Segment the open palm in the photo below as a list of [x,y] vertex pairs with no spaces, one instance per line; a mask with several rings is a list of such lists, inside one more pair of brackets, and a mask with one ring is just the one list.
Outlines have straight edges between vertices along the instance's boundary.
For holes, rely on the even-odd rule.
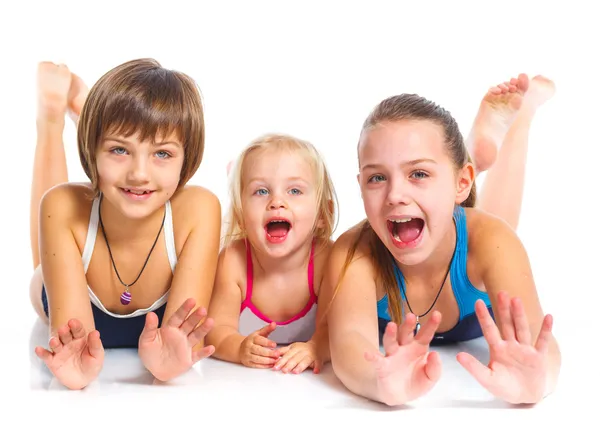
[[416,323],[416,317],[412,314],[408,314],[400,327],[391,321],[386,328],[383,340],[385,355],[379,352],[375,353],[365,353],[365,358],[373,364],[377,373],[379,397],[382,402],[389,405],[401,405],[417,398],[430,391],[441,376],[441,361],[438,353],[429,351],[429,345],[441,320],[440,312],[434,312],[431,318],[414,337],[414,330]]
[[57,379],[69,389],[81,389],[85,387],[97,377],[102,368],[104,357],[104,352],[98,331],[94,330],[87,335],[80,320],[71,319],[67,324],[58,329],[58,335],[51,338],[49,342],[50,350],[38,346],[35,350],[37,356],[42,360]]
[[544,319],[541,330],[535,345],[532,345],[531,333],[523,307],[519,299],[515,298],[511,301],[506,293],[501,292],[498,296],[498,309],[502,332],[501,333],[491,317],[483,301],[479,299],[476,304],[476,312],[485,338],[489,345],[490,359],[488,366],[484,365],[468,353],[459,353],[456,360],[483,386],[495,396],[510,403],[535,403],[543,398],[546,387],[548,343],[551,337],[552,317],[548,314]]
[[138,351],[143,364],[156,378],[162,381],[166,381],[180,375],[188,370],[198,361],[211,355],[215,351],[213,346],[204,347],[200,350],[193,351],[194,346],[201,342],[213,326],[213,319],[207,318],[201,326],[197,326],[206,315],[206,311],[203,307],[188,316],[196,302],[192,299],[188,299],[172,316],[166,324],[158,328],[158,319],[155,313],[151,312],[147,314],[145,326],[140,336]]

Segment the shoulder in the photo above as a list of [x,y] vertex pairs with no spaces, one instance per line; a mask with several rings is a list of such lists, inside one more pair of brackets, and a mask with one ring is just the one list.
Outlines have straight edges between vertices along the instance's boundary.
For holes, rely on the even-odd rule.
[[525,253],[523,245],[515,230],[511,228],[507,222],[496,216],[476,208],[465,208],[467,222],[469,258],[474,259],[478,270],[483,273],[491,265],[501,259]]
[[40,214],[41,218],[51,219],[51,218],[67,220],[73,225],[82,219],[87,223],[93,200],[93,192],[89,184],[79,183],[64,183],[55,186],[46,191],[41,199],[40,206]]
[[374,235],[372,230],[365,220],[360,222],[340,235],[332,245],[328,259],[328,266],[335,275],[345,268],[359,270],[363,272],[367,272],[373,269],[373,265],[372,252],[370,244],[371,239]]
[[221,205],[217,196],[212,192],[204,187],[198,186],[186,185],[178,190],[170,200],[172,208],[174,220],[178,222],[189,223],[192,227],[198,224],[205,224],[220,227],[221,211]]

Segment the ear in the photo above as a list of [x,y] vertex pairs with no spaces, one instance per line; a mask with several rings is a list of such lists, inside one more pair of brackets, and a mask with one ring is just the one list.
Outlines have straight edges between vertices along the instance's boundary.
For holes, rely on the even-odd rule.
[[471,191],[475,178],[475,172],[473,164],[469,162],[460,169],[458,173],[456,185],[456,196],[455,201],[458,206],[467,199]]

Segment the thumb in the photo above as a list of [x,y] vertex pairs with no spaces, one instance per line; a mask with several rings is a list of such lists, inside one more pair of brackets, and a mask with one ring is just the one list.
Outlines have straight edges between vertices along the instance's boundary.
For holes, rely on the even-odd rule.
[[457,354],[456,358],[459,363],[486,389],[490,386],[492,377],[491,370],[470,354],[462,352]]
[[104,351],[99,332],[96,329],[88,334],[88,351],[90,356],[96,359],[102,359]]
[[140,336],[140,342],[146,342],[146,343],[154,341],[157,336],[158,332],[158,319],[157,315],[153,312],[149,312],[146,316],[145,325],[143,330]]
[[271,322],[270,324],[257,331],[257,334],[262,336],[267,337],[275,330],[276,326],[277,326],[275,322]]
[[320,373],[321,370],[323,365],[321,360],[317,359],[314,362],[313,372],[316,374]]
[[431,382],[437,382],[441,376],[442,370],[442,366],[441,359],[438,353],[434,351],[430,351],[427,356],[425,365],[424,370],[425,374]]

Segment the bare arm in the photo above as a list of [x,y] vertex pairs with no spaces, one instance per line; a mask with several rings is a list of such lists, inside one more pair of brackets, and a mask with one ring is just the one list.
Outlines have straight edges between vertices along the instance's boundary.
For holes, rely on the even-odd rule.
[[[485,231],[476,231],[474,246],[478,267],[491,301],[495,319],[502,335],[507,335],[507,332],[516,332],[517,339],[524,335],[519,329],[516,317],[514,326],[515,330],[510,330],[506,324],[512,320],[504,321],[507,311],[499,307],[498,296],[501,291],[506,292],[510,298],[515,297],[520,299],[529,328],[530,336],[521,338],[520,343],[535,345],[543,325],[545,315],[541,306],[533,277],[528,255],[523,245],[514,231],[504,222],[491,216],[484,215],[480,218],[482,222],[478,228]],[[561,356],[557,342],[551,333],[549,337],[547,356],[547,386],[544,396],[553,391],[557,381],[561,363]]]
[[59,327],[64,326],[71,319],[76,319],[80,321],[86,333],[95,330],[95,326],[80,252],[71,229],[70,224],[74,218],[74,213],[82,207],[77,198],[77,190],[67,185],[60,185],[51,189],[43,196],[40,207],[40,250],[43,279],[48,299],[49,308],[50,336],[56,336]]
[[[349,390],[357,394],[371,399],[378,400],[377,382],[374,366],[365,359],[365,352],[379,352],[376,287],[369,258],[365,256],[358,258],[356,256],[341,279],[341,286],[334,298],[327,315],[331,361],[335,374]],[[327,308],[340,277],[350,243],[354,235],[350,233],[342,236],[337,240],[332,251],[321,291],[323,295],[320,304]],[[356,255],[361,255],[358,249]]]
[[[187,299],[191,298],[195,300],[197,308],[208,308],[213,290],[218,254],[221,223],[221,210],[218,198],[208,190],[198,187],[189,187],[184,194],[184,198],[178,200],[182,204],[177,206],[184,209],[177,214],[186,217],[194,217],[193,225],[188,237],[183,246],[173,278],[169,298],[163,320],[165,324],[173,314]],[[202,348],[204,344],[200,342],[193,349],[198,350]]]
[[240,354],[240,347],[245,338],[238,331],[240,308],[242,300],[242,295],[236,280],[236,251],[232,248],[224,248],[219,257],[215,286],[215,292],[209,308],[209,315],[215,320],[213,329],[206,337],[207,344],[215,345],[214,357],[234,363],[241,363]]

